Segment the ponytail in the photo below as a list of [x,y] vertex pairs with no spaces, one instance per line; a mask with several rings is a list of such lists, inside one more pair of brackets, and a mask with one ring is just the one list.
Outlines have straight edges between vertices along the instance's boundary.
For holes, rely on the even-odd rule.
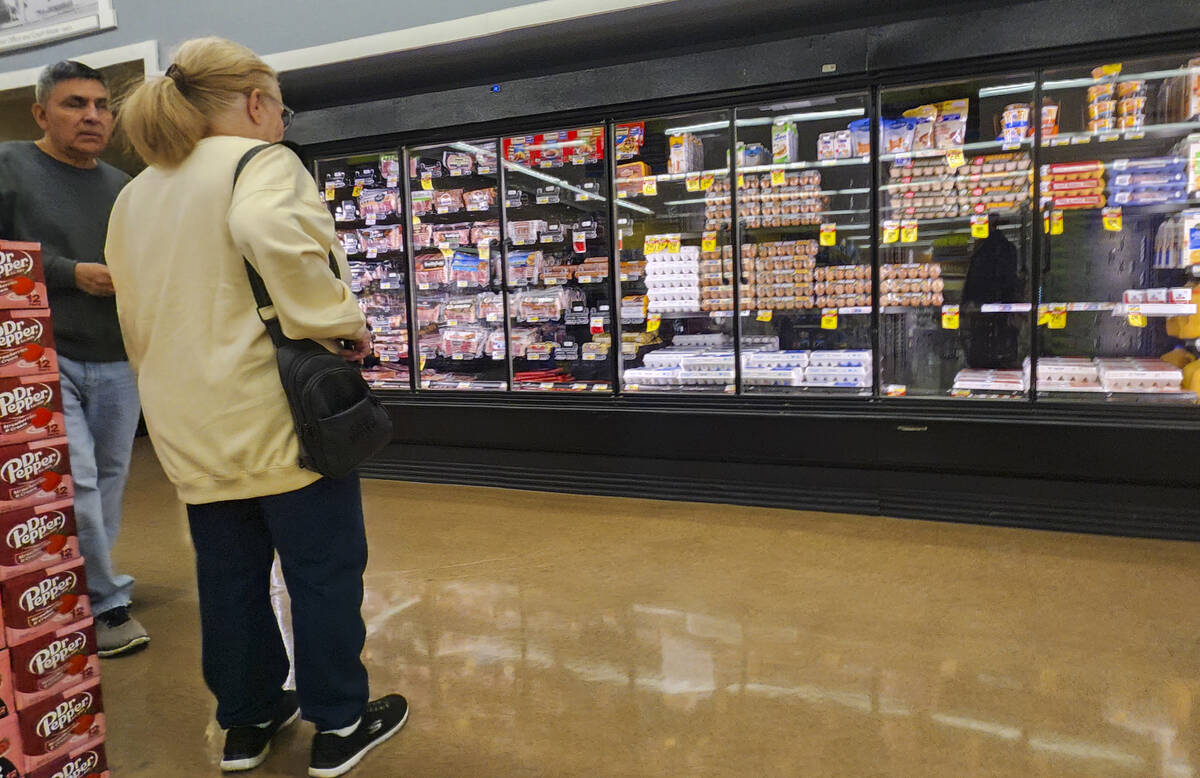
[[213,118],[230,108],[240,96],[248,94],[255,89],[266,90],[277,83],[277,74],[248,48],[221,38],[210,37],[192,40],[182,44],[165,76],[148,79],[125,100],[119,111],[119,122],[130,145],[148,164],[163,167],[176,167],[189,157],[199,141],[209,133]]

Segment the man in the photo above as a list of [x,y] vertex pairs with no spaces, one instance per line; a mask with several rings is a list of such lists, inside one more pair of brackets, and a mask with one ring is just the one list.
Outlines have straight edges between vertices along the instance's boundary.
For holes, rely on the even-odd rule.
[[78,62],[60,62],[45,68],[38,81],[33,115],[44,134],[40,141],[0,143],[0,238],[42,243],[45,273],[59,357],[62,390],[73,477],[76,489],[75,512],[96,624],[99,655],[112,657],[132,651],[150,642],[145,629],[127,613],[134,579],[114,572],[110,552],[120,529],[122,500],[139,413],[136,382],[126,357],[118,324],[112,280],[104,259],[108,219],[115,199],[130,177],[98,159],[110,141],[114,120],[103,74]]

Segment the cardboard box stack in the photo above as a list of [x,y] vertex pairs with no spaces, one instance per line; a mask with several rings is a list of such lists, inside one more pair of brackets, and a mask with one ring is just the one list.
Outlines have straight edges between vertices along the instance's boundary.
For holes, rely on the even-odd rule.
[[64,424],[60,383],[38,244],[0,242],[0,540],[0,759],[0,778],[110,777],[103,745],[106,730],[99,681],[99,665],[89,599],[73,509],[74,491]]

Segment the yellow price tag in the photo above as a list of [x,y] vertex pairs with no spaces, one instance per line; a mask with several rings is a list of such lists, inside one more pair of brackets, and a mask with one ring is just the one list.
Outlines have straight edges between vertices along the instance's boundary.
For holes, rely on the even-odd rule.
[[838,311],[835,307],[834,309],[823,309],[822,313],[821,324],[822,329],[832,330],[838,328]]
[[1044,305],[1039,305],[1038,310],[1038,318],[1037,322],[1038,326],[1043,326],[1049,323],[1049,319],[1050,315],[1048,307]]
[[420,359],[420,363],[419,370],[424,370],[426,363],[426,354],[421,354]]
[[1103,226],[1106,231],[1119,232],[1122,230],[1123,224],[1122,207],[1118,206],[1107,207],[1102,210],[1102,214]]
[[942,328],[950,330],[958,330],[960,323],[960,306],[956,305],[946,305],[942,307]]
[[1046,211],[1043,216],[1044,230],[1047,234],[1054,236],[1063,234],[1064,228],[1064,216],[1062,210]]
[[421,187],[423,190],[430,191],[433,189],[431,174],[427,172],[421,174]]
[[772,321],[773,315],[773,310],[759,310],[756,317],[757,321],[764,322],[768,322]]
[[326,201],[333,201],[335,198],[335,189],[331,187],[325,189],[324,194]]
[[1145,315],[1140,313],[1130,313],[1127,318],[1129,325],[1135,327],[1142,328],[1147,326],[1147,319]]
[[480,260],[490,260],[491,246],[490,240],[485,240],[477,243],[478,253]]
[[414,215],[412,218],[412,224],[415,225],[419,225],[422,223],[419,216]]
[[883,244],[894,244],[900,239],[900,225],[898,221],[892,220],[884,220],[882,227],[883,232],[882,239]]
[[772,186],[782,187],[786,185],[787,179],[786,171],[781,169],[772,170],[771,175],[771,180]]
[[965,165],[965,157],[962,149],[951,149],[946,152],[947,164],[953,169],[957,169]]
[[836,245],[837,239],[837,227],[836,223],[827,222],[820,225],[819,241],[819,245],[827,247]]
[[697,173],[689,173],[686,177],[685,182],[686,190],[689,192],[696,192],[701,190],[701,176]]
[[711,173],[705,173],[701,175],[700,182],[700,189],[706,191],[711,189],[714,184],[714,175]]
[[453,257],[454,253],[453,249],[445,246],[439,247],[439,248],[444,258],[449,259]]
[[358,197],[362,194],[363,190],[363,186],[360,184],[354,186],[352,192],[352,197]]
[[1067,311],[1065,305],[1052,305],[1049,309],[1049,313],[1048,328],[1057,330],[1066,328],[1067,316]]
[[740,173],[739,172],[737,180],[737,184],[739,188],[745,188],[745,183],[744,174]]
[[647,178],[643,180],[642,190],[643,196],[657,196],[658,192],[657,187],[657,180],[654,178]]
[[971,216],[971,234],[974,239],[986,239],[989,235],[990,226],[987,214],[976,214]]
[[651,333],[656,332],[659,330],[661,319],[659,314],[650,314],[647,321],[646,331]]
[[701,247],[703,252],[713,252],[717,251],[717,232],[706,232],[702,234],[702,245]]
[[917,241],[918,237],[918,221],[915,219],[906,219],[901,224],[901,243],[912,243]]

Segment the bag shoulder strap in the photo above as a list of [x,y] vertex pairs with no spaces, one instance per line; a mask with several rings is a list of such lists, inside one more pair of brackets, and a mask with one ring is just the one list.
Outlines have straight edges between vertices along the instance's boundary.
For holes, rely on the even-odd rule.
[[[242,257],[254,296],[258,314],[276,346],[280,346],[289,340],[283,333],[277,316],[267,320],[262,313],[263,309],[271,307],[273,303],[262,277],[249,261]],[[248,150],[239,160],[235,169],[233,179],[234,190],[240,176],[247,165],[259,154],[267,149],[279,144],[265,143]],[[340,272],[332,249],[329,253],[329,267],[334,277],[340,280]]]

